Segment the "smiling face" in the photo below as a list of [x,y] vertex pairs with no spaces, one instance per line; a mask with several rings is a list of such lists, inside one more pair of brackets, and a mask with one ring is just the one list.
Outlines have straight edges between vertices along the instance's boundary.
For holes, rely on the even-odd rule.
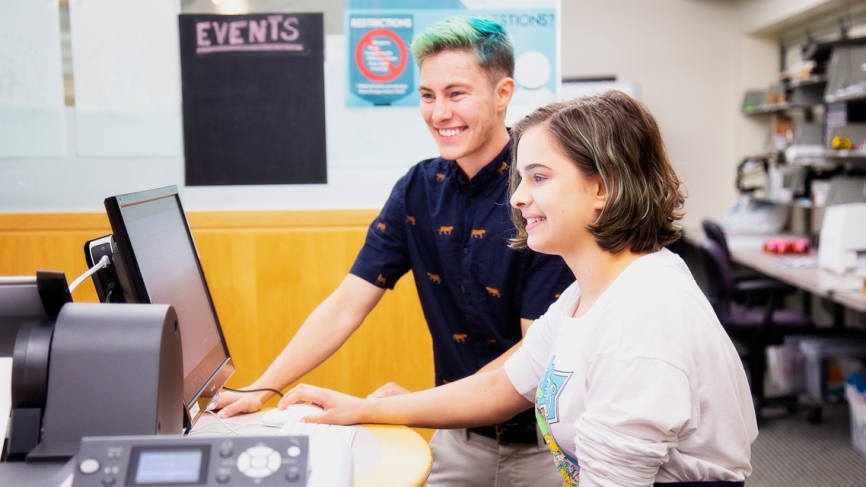
[[588,225],[595,221],[605,202],[605,190],[600,176],[585,177],[576,165],[562,154],[545,126],[540,124],[525,131],[518,144],[516,168],[522,179],[511,197],[511,205],[520,210],[526,222],[527,246],[538,252],[566,257],[590,246],[598,246],[594,238],[587,229]]
[[447,50],[425,57],[421,65],[419,90],[421,97],[420,107],[422,115],[438,146],[441,158],[456,161],[470,177],[493,159],[503,148],[509,139],[504,123],[505,110],[513,92],[514,82],[506,76],[494,83],[480,65],[474,54],[466,50]]

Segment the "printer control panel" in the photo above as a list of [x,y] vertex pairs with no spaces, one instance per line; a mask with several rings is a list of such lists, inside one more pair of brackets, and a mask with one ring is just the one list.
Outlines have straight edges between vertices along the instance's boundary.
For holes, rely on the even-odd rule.
[[75,471],[73,487],[121,487],[130,486],[171,487],[191,485],[222,486],[257,486],[261,485],[295,487],[307,486],[309,474],[309,436],[231,437],[127,436],[83,438],[75,459]]

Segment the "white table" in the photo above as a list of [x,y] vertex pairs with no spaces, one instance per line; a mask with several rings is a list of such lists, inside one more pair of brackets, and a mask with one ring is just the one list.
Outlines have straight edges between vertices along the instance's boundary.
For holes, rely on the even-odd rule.
[[[357,487],[417,487],[424,485],[432,465],[432,454],[426,441],[416,431],[404,426],[366,424],[354,426],[356,432],[352,447],[355,483]],[[257,435],[266,436],[274,434],[279,429],[260,424],[263,412],[238,416],[223,420],[230,425],[247,425],[235,429],[246,435]],[[204,435],[232,435],[213,415],[205,414],[199,419],[189,436]]]

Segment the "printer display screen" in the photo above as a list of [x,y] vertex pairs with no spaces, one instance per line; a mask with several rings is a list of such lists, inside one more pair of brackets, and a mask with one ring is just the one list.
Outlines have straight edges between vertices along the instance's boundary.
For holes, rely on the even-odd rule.
[[127,483],[133,485],[198,484],[203,484],[206,470],[207,446],[197,446],[193,447],[173,448],[134,448],[132,453],[130,473],[132,482]]

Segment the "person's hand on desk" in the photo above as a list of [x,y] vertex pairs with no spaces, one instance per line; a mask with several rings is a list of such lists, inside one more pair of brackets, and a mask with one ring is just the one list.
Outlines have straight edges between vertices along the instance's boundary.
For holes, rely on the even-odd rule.
[[414,427],[446,429],[472,427],[502,422],[522,411],[530,408],[532,404],[516,391],[508,378],[504,368],[500,367],[491,371],[481,372],[457,381],[423,391],[362,399],[322,388],[301,384],[287,392],[279,404],[280,409],[293,404],[309,402],[324,408],[324,413],[303,417],[308,422],[341,425],[365,424],[369,423],[403,425]]
[[371,401],[371,399],[363,399],[327,389],[304,384],[300,384],[285,394],[277,406],[282,409],[294,404],[309,402],[322,407],[325,411],[320,414],[311,414],[303,417],[303,421],[311,423],[322,423],[336,425],[353,425],[363,422],[362,413],[365,404]]
[[261,410],[263,405],[273,394],[268,392],[257,392],[241,393],[222,390],[220,393],[218,402],[215,409],[219,410],[218,415],[221,418],[226,418],[234,416],[238,414],[251,413]]
[[411,393],[410,391],[397,384],[393,382],[389,382],[382,386],[372,393],[367,396],[368,399],[373,398],[380,398],[403,394]]

